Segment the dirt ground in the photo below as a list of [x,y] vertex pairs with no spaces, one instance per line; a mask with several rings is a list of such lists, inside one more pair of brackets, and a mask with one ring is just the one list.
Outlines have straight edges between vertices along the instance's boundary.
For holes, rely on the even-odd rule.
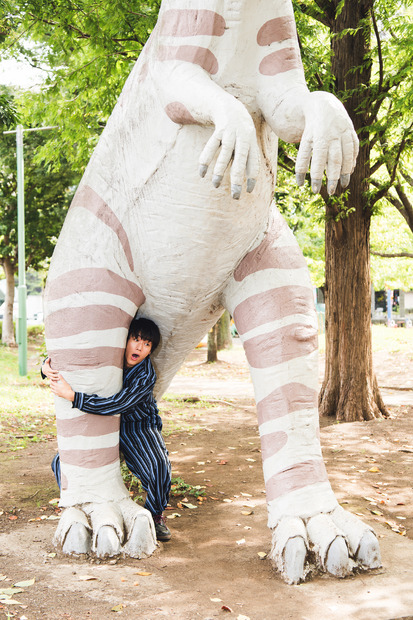
[[[152,620],[175,618],[181,620],[224,618],[259,620],[316,620],[323,619],[391,620],[413,618],[413,499],[412,476],[413,448],[413,393],[412,388],[413,362],[395,366],[378,354],[376,364],[385,402],[389,404],[391,419],[363,423],[341,424],[322,419],[321,440],[330,480],[341,504],[373,526],[381,542],[383,568],[339,581],[322,574],[299,586],[286,586],[272,568],[269,559],[260,557],[269,551],[270,537],[266,524],[266,509],[257,425],[251,384],[242,350],[236,345],[231,351],[221,352],[219,364],[207,366],[205,350],[194,351],[173,383],[161,405],[174,475],[203,488],[207,498],[200,503],[192,496],[171,499],[168,523],[173,535],[171,541],[160,545],[154,556],[141,561],[125,558],[101,561],[91,558],[66,558],[51,545],[59,510],[49,503],[58,493],[49,465],[57,447],[55,440],[38,444],[20,452],[0,453],[0,591],[17,583],[24,582],[14,597],[21,605],[0,605],[0,616],[25,620],[104,620],[121,615],[129,619]],[[181,400],[184,395],[203,398],[200,403]],[[182,501],[196,507],[184,507]]]

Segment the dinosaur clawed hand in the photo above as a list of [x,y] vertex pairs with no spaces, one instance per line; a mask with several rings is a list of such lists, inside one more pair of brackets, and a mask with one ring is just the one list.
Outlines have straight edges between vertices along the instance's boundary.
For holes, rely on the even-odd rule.
[[281,519],[273,531],[272,546],[270,557],[286,582],[293,585],[305,580],[308,575],[315,570],[325,571],[338,578],[343,578],[350,574],[354,568],[369,569],[379,568],[381,564],[379,545],[373,530],[356,517],[339,506],[329,514],[320,513],[308,519],[304,520],[298,517],[285,517]]
[[327,190],[330,195],[334,194],[339,180],[343,189],[350,183],[350,177],[355,167],[359,148],[359,141],[350,119],[344,107],[339,100],[329,93],[316,91],[309,94],[303,102],[303,109],[305,120],[305,126],[296,161],[296,181],[299,186],[303,185],[311,161],[311,185],[313,192],[318,193],[321,189],[322,181],[325,170],[327,178]]
[[230,178],[231,176],[231,194],[234,199],[239,199],[240,197],[245,176],[247,177],[247,192],[252,192],[255,186],[260,164],[260,153],[254,123],[246,108],[238,101],[233,99],[230,105],[221,111],[215,120],[215,129],[202,152],[199,161],[199,173],[201,177],[205,176],[209,166],[218,152],[213,172],[212,181],[213,186],[218,188],[221,184],[225,172],[232,159]]
[[111,557],[121,554],[140,559],[151,555],[156,547],[156,536],[153,521],[149,512],[126,497],[119,502],[97,503],[85,504],[68,508],[63,512],[54,539],[54,543],[62,548],[62,552],[69,555],[94,552],[98,558]]

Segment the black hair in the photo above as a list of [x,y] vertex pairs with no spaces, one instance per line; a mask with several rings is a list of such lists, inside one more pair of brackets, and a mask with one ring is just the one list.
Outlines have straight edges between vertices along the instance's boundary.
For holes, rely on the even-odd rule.
[[128,336],[128,340],[131,335],[136,338],[139,336],[144,340],[150,341],[152,345],[151,352],[152,354],[158,346],[160,341],[160,332],[158,326],[154,322],[149,319],[141,317],[133,319],[129,327]]

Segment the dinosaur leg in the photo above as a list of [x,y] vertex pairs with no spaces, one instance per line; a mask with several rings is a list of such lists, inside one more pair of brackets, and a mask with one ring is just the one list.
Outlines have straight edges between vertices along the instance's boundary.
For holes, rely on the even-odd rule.
[[314,310],[312,287],[306,265],[296,241],[280,214],[274,209],[268,230],[260,245],[247,254],[237,268],[225,291],[224,303],[233,316],[245,350],[254,386],[257,407],[268,508],[268,523],[273,532],[272,559],[288,583],[297,583],[304,579],[308,569],[308,552],[313,552],[321,569],[339,577],[345,576],[350,570],[350,557],[354,557],[363,567],[374,568],[380,566],[380,554],[377,540],[372,530],[338,505],[328,480],[320,449],[317,403],[317,320]]
[[[45,312],[46,344],[52,366],[59,370],[75,391],[108,396],[118,391],[122,385],[123,357],[129,323],[145,298],[132,272],[126,236],[116,221],[114,225],[107,206],[96,193],[81,191],[70,211],[53,258],[45,294]],[[119,417],[91,415],[72,408],[72,403],[60,398],[55,398],[58,442],[61,466],[61,490],[60,505],[66,508],[54,538],[66,553],[85,553],[92,549],[99,557],[116,555],[121,552],[137,557],[149,555],[157,547],[151,514],[131,501],[122,480],[119,459]],[[80,208],[79,200],[84,200],[85,208]],[[108,246],[112,252],[104,252]]]

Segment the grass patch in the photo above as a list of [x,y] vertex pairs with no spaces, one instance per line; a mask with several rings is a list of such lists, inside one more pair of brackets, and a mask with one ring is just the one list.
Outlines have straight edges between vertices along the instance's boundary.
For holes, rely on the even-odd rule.
[[[372,338],[373,352],[383,351],[406,356],[408,359],[413,360],[413,329],[407,329],[402,327],[398,328],[390,328],[385,325],[372,325]],[[325,353],[325,334],[319,334],[319,353]]]
[[18,375],[18,349],[0,346],[0,400],[1,404],[0,415],[0,451],[6,452],[19,450],[26,447],[30,444],[51,439],[56,436],[54,409],[52,396],[45,382],[41,379],[39,370],[36,368],[23,378]]

